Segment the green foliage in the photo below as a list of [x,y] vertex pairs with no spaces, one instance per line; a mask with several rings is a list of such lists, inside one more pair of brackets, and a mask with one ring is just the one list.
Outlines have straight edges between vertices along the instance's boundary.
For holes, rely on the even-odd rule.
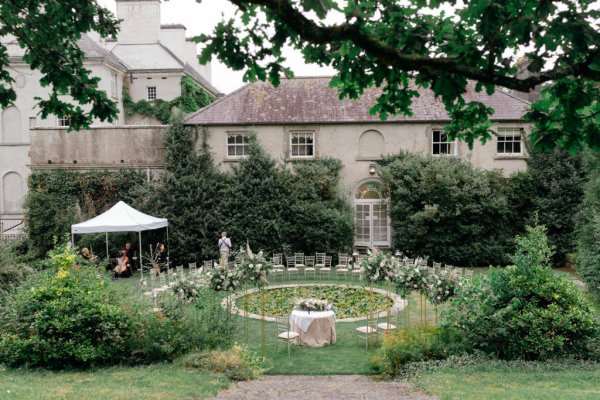
[[[598,352],[589,351],[600,332],[600,328],[588,300],[574,284],[554,274],[550,268],[543,266],[548,260],[547,244],[543,237],[543,228],[529,228],[525,239],[520,239],[515,257],[516,266],[491,271],[488,279],[476,278],[472,284],[456,288],[456,292],[444,317],[444,326],[459,330],[465,341],[471,344],[470,349],[482,351],[502,359],[543,359],[567,357],[585,358],[598,356]],[[535,240],[539,241],[535,249]]]
[[383,160],[380,173],[383,185],[389,189],[390,207],[390,215],[392,223],[394,247],[415,256],[428,256],[437,261],[454,265],[475,266],[507,263],[506,252],[510,248],[508,204],[501,178],[497,172],[483,172],[475,169],[468,163],[454,157],[426,157],[404,153]]
[[27,265],[21,262],[16,255],[13,247],[8,245],[2,245],[0,248],[0,298],[5,295],[13,289],[19,286],[27,277],[33,273],[33,270]]
[[[81,35],[91,31],[97,32],[101,37],[117,37],[118,23],[111,12],[94,1],[67,0],[63,1],[31,0],[3,2],[0,6],[0,37],[11,37],[25,52],[23,59],[31,68],[41,73],[40,84],[51,91],[47,98],[36,98],[41,117],[45,118],[49,115],[66,116],[70,118],[70,129],[88,128],[95,119],[113,121],[117,116],[118,111],[115,102],[109,99],[104,91],[98,89],[99,78],[91,76],[91,71],[85,68],[83,64],[84,54],[76,44]],[[9,73],[9,59],[6,46],[3,42],[0,46],[0,108],[6,108],[16,100],[14,80]],[[65,94],[74,101],[67,101]]]
[[548,239],[546,227],[542,225],[536,225],[534,226],[527,226],[525,236],[516,236],[516,250],[514,254],[511,258],[512,263],[519,268],[527,268],[531,266],[550,267],[550,259],[554,252],[552,246],[548,244]]
[[[52,247],[55,237],[62,237],[64,233],[69,232],[71,224],[93,217],[113,206],[119,200],[130,202],[134,201],[134,196],[141,191],[141,187],[148,186],[146,177],[142,172],[129,170],[90,172],[83,172],[63,170],[53,170],[41,172],[33,172],[28,181],[29,190],[24,203],[26,226],[30,250],[38,257],[43,257],[48,250]],[[104,238],[97,242],[97,248],[104,248]]]
[[64,245],[52,251],[50,257],[53,268],[46,271],[17,289],[8,297],[0,310],[0,357],[7,366],[19,366],[46,367],[52,369],[89,367],[87,366],[118,363],[122,359],[129,342],[136,333],[132,319],[124,310],[123,299],[113,290],[107,287],[107,281],[97,277],[97,271],[86,265],[68,246]]
[[104,278],[105,274],[80,257],[77,250],[71,250],[68,245],[62,245],[49,252],[50,267],[7,295],[0,308],[0,357],[7,366],[22,366],[41,367],[54,369],[77,368],[124,363],[145,363],[171,360],[187,352],[230,346],[235,336],[235,325],[229,314],[207,288],[198,287],[193,298],[167,297],[160,305],[164,311],[159,314],[152,312],[148,303],[132,299],[130,294],[118,290]]
[[191,304],[188,300],[173,296],[165,297],[159,304],[163,311],[159,313],[153,313],[148,311],[148,304],[140,304],[134,314],[138,333],[130,342],[127,350],[126,361],[133,364],[142,363],[170,361],[186,353],[219,348],[227,348],[231,346],[236,335],[236,325],[230,313],[221,306],[219,301],[209,289],[199,289]]
[[447,359],[450,355],[456,355],[464,353],[464,342],[450,329],[421,324],[413,327],[395,330],[389,335],[385,335],[381,347],[371,361],[372,367],[376,373],[389,377],[396,377],[408,363]]
[[254,135],[250,140],[249,155],[241,159],[238,166],[235,166],[231,182],[228,188],[225,207],[227,213],[228,231],[231,237],[242,242],[249,240],[253,249],[280,252],[285,245],[311,253],[318,251],[334,252],[351,249],[354,226],[351,207],[339,192],[339,171],[342,165],[338,160],[322,159],[297,164],[290,170],[281,168],[264,150]]
[[596,153],[595,158],[590,160],[590,178],[585,188],[581,210],[577,217],[577,226],[576,235],[577,252],[576,267],[582,278],[586,282],[588,291],[600,302],[600,157]]
[[210,151],[206,142],[206,133],[202,132],[200,148],[196,154],[198,132],[194,127],[186,126],[176,122],[168,130],[165,138],[166,144],[166,171],[157,190],[155,206],[170,222],[170,232],[171,258],[182,262],[199,261],[205,258],[216,258],[218,254],[217,241],[224,226],[228,211],[225,206],[225,192],[230,179],[227,175],[221,173],[215,168]]
[[524,196],[530,196],[529,210],[524,203],[520,213],[530,215],[523,221],[534,224],[533,217],[535,213],[548,229],[549,242],[556,248],[556,253],[553,259],[554,264],[562,265],[565,261],[567,254],[575,252],[575,218],[581,204],[585,184],[589,178],[585,160],[588,154],[584,152],[570,154],[566,151],[557,149],[548,153],[536,153],[530,154],[528,160],[529,188],[525,188]]
[[[391,114],[411,115],[411,104],[420,89],[429,89],[442,101],[451,120],[446,129],[472,146],[475,140],[486,141],[492,137],[489,127],[493,110],[465,95],[470,84],[477,91],[492,94],[498,86],[525,92],[547,82],[552,84],[538,103],[533,105],[528,117],[534,124],[535,149],[559,147],[571,150],[584,147],[600,148],[600,136],[598,107],[600,72],[600,58],[596,46],[600,39],[597,23],[600,14],[591,1],[566,0],[561,3],[527,0],[516,2],[477,0],[468,2],[411,0],[400,4],[388,1],[348,2],[336,0],[288,2],[273,0],[252,0],[237,3],[240,12],[216,25],[211,35],[200,35],[194,39],[204,44],[200,60],[207,63],[214,56],[235,70],[245,70],[244,81],[267,80],[278,86],[282,74],[291,75],[283,49],[290,47],[299,50],[307,63],[332,66],[337,71],[329,85],[337,89],[341,98],[357,98],[373,87],[382,88],[370,112],[384,119]],[[525,49],[529,63],[524,66],[529,77],[515,77],[517,63],[522,53],[514,49]],[[329,18],[341,14],[343,18]]]
[[151,100],[141,100],[134,102],[127,92],[123,92],[123,103],[126,115],[130,116],[135,115],[141,115],[145,117],[153,117],[163,124],[167,124],[172,121],[176,112],[187,113],[193,112],[212,103],[215,98],[207,92],[188,76],[184,76],[181,80],[181,95],[174,99],[169,101],[161,99]]
[[260,378],[264,372],[258,356],[251,351],[247,347],[236,344],[230,349],[224,350],[215,350],[207,352],[190,354],[184,357],[180,362],[184,367],[200,369],[210,373],[221,374],[225,375],[229,380],[236,381],[246,381]]

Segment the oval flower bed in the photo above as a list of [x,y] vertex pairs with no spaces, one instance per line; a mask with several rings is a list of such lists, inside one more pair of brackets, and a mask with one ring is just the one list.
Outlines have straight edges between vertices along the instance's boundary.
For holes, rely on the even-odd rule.
[[[269,317],[282,316],[289,316],[297,299],[305,298],[326,300],[335,307],[336,319],[355,318],[363,317],[370,312],[370,293],[368,289],[332,285],[322,286],[313,286],[303,286],[272,288],[265,291],[265,315]],[[373,312],[382,312],[393,305],[393,299],[374,291],[373,300]],[[247,295],[247,312],[254,314],[260,314],[260,292],[252,292]],[[243,295],[235,299],[235,305],[238,309],[243,310],[245,303]]]

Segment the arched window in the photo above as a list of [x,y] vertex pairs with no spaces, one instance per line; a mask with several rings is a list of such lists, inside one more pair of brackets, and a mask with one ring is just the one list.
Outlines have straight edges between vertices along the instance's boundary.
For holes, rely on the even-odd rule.
[[367,130],[360,136],[359,143],[359,156],[364,157],[378,158],[382,156],[385,152],[385,142],[382,134],[375,130]]
[[357,190],[355,195],[355,199],[360,200],[374,200],[382,198],[381,191],[381,185],[377,182],[366,182],[359,186]]
[[22,212],[21,204],[24,192],[23,187],[23,178],[16,172],[10,172],[5,174],[2,180],[2,186],[4,210],[4,213],[11,214],[17,214]]
[[0,141],[4,143],[22,143],[21,118],[21,113],[17,107],[12,106],[6,109],[2,113],[2,129],[1,134]]

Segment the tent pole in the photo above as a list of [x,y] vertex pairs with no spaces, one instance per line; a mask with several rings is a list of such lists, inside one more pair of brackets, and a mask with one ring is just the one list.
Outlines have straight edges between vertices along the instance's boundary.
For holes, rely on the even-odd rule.
[[74,239],[74,234],[72,231],[71,236],[71,246],[73,250],[75,248]]
[[169,267],[170,261],[170,256],[169,251],[170,253],[169,235],[169,229],[168,224],[166,228],[167,246],[167,267]]
[[108,262],[109,256],[108,239],[108,232],[104,233],[106,234],[106,258]]
[[143,269],[142,250],[142,239],[141,230],[137,233],[139,233],[139,248],[140,250],[138,258],[140,265],[140,281],[142,281],[143,273]]

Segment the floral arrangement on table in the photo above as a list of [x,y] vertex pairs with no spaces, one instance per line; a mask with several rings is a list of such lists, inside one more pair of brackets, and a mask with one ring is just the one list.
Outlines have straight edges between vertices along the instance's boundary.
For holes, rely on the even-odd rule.
[[211,277],[207,274],[190,274],[190,275],[182,279],[176,281],[174,285],[171,288],[174,294],[180,298],[185,302],[191,302],[200,296],[203,290],[206,290],[211,284]]
[[217,266],[211,271],[206,274],[210,280],[210,288],[216,291],[234,291],[240,289],[240,277],[238,273],[223,267]]
[[389,253],[385,253],[373,248],[368,250],[368,256],[361,262],[361,275],[367,282],[374,283],[385,281],[392,281],[394,277],[395,261],[394,257]]
[[427,297],[432,304],[438,305],[447,301],[455,295],[456,283],[452,278],[450,270],[446,269],[444,270],[440,270],[430,273],[427,280]]
[[417,291],[423,293],[427,291],[430,283],[429,278],[429,272],[427,267],[411,264],[403,263],[396,267],[394,278],[398,294],[405,297],[413,291]]
[[309,313],[312,311],[316,312],[321,311],[332,311],[333,307],[327,300],[313,299],[310,298],[306,299],[298,299],[295,303],[294,309],[302,311],[308,311]]
[[268,276],[272,269],[273,265],[264,255],[263,251],[259,251],[256,255],[252,252],[249,245],[247,244],[245,249],[242,247],[236,256],[236,262],[237,266],[241,281],[251,283],[259,287],[266,286],[268,283]]

